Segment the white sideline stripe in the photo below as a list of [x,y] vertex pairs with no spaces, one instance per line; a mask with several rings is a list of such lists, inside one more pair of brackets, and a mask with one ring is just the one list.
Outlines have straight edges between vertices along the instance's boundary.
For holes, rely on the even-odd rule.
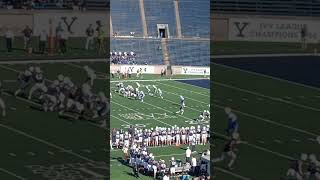
[[14,61],[16,60],[10,61],[0,61],[0,64],[32,64],[32,63],[36,64],[53,63],[63,63],[80,62],[105,62],[107,66],[107,64],[108,64],[106,59],[72,59],[56,60],[52,59],[54,60],[22,60]]
[[[164,157],[177,156],[185,155],[185,153],[181,153],[179,154],[171,154],[163,155],[153,156],[156,157]],[[119,160],[111,160],[109,161],[114,161],[115,162]]]
[[27,179],[20,176],[12,172],[10,172],[10,171],[0,167],[0,171],[1,171],[14,177],[20,180],[27,180]]
[[[248,90],[247,90],[233,86],[218,82],[214,82],[215,84],[232,89],[233,89],[250,94],[266,98],[271,100],[288,104],[302,108],[304,108],[306,109],[320,112],[320,109],[318,108],[313,107],[292,102],[293,101],[286,100],[279,98],[274,97],[266,95],[256,92]],[[289,97],[284,97],[287,99],[292,99]]]
[[246,180],[252,180],[250,178],[246,177],[240,175],[224,169],[222,168],[216,167],[215,165],[214,169],[216,169],[226,174],[232,175],[233,176],[239,179]]
[[294,85],[304,87],[318,91],[320,91],[320,88],[319,88],[312,86],[299,83],[287,80],[280,78],[275,77],[263,74],[251,71],[245,70],[238,68],[229,66],[216,63],[211,62],[213,63],[212,64],[226,68],[236,70],[241,72],[245,72],[249,74],[251,74],[262,77],[275,80],[285,82],[289,84],[293,84]]
[[[297,128],[287,125],[280,123],[264,118],[254,115],[246,113],[233,109],[233,111],[243,115],[249,117],[266,122],[272,124],[289,129],[295,131],[309,135],[317,137],[319,135],[308,131]],[[204,102],[196,100],[197,99],[190,98],[186,96],[186,98],[200,103],[205,104]],[[214,102],[214,106],[217,106],[219,108],[224,109],[224,107],[215,103]],[[175,94],[177,93],[173,93],[171,94]],[[174,86],[173,88],[175,88]]]
[[0,122],[0,127],[1,127],[14,132],[21,135],[29,138],[52,147],[62,151],[62,152],[66,152],[66,153],[74,156],[89,162],[94,163],[95,161],[76,153],[69,151],[64,148],[49,142],[44,140],[31,135],[19,130],[12,127],[7,126],[1,123]]
[[183,79],[176,78],[172,79],[164,79],[150,80],[152,79],[148,80],[147,79],[143,80],[118,80],[110,81],[110,83],[126,82],[155,82],[166,81],[170,81],[185,80],[197,80],[208,79],[206,78],[185,78]]
[[224,59],[231,58],[235,58],[252,57],[284,57],[301,56],[320,56],[313,53],[298,53],[286,54],[280,53],[282,54],[252,54],[236,55],[215,55],[210,57],[213,58],[226,58]]

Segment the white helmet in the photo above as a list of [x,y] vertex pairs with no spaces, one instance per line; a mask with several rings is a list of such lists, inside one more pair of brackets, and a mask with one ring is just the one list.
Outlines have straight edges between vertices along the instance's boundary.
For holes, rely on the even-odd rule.
[[58,80],[61,81],[65,80],[64,79],[64,76],[61,74],[58,75]]
[[304,161],[306,161],[308,157],[308,155],[304,153],[302,153],[300,159]]
[[317,158],[315,154],[311,154],[310,153],[309,158],[311,162],[316,162],[317,160]]
[[29,76],[33,75],[32,74],[29,70],[25,70],[24,75]]
[[38,67],[35,67],[35,71],[36,73],[40,73],[41,71],[40,67],[36,66]]
[[320,137],[319,135],[316,139],[316,140],[320,145]]
[[31,72],[33,72],[34,71],[34,67],[32,66],[31,66],[27,69]]

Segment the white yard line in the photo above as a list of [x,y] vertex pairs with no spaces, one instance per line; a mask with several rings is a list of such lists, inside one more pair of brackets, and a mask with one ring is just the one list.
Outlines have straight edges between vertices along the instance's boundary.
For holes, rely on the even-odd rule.
[[0,167],[0,171],[12,176],[20,180],[27,180],[27,179],[20,176],[10,171]]
[[[200,95],[205,96],[210,98],[210,91],[208,96],[208,94],[201,93],[194,91],[189,90],[187,89],[181,88],[171,85],[170,85],[163,83],[158,82],[156,83],[160,84],[170,87],[181,90],[189,92]],[[188,83],[187,85],[189,85]],[[209,90],[208,88],[207,90]]]
[[248,90],[247,90],[230,85],[224,84],[225,83],[214,82],[214,84],[218,85],[232,89],[233,89],[250,94],[262,97],[275,101],[283,103],[292,105],[298,107],[306,109],[315,111],[320,112],[320,109],[318,108],[313,107],[292,102],[293,101],[286,100],[279,98],[274,97],[266,95],[256,92]]
[[236,173],[234,173],[230,171],[226,170],[222,168],[216,167],[215,165],[214,169],[218,170],[226,174],[232,175],[233,176],[239,179],[246,180],[252,180],[250,178],[242,176]]
[[283,79],[267,75],[251,71],[245,70],[238,68],[225,65],[216,63],[211,63],[214,65],[230,69],[236,70],[242,72],[243,72],[257,76],[258,76],[270,79],[279,81],[294,85],[302,87],[305,87],[313,90],[320,91],[320,88],[315,87],[299,83]]
[[36,141],[42,143],[59,150],[68,154],[72,155],[81,159],[89,162],[94,163],[95,161],[81,155],[68,150],[60,146],[54,144],[45,140],[38,138],[27,133],[12,127],[10,127],[1,123],[0,122],[0,127],[1,127],[21,135],[27,137]]
[[[249,117],[266,122],[277,126],[289,129],[293,131],[294,131],[305,134],[316,137],[320,135],[312,132],[309,132],[309,131],[297,128],[291,126],[276,122],[266,118],[264,118],[254,115],[247,113],[234,109],[233,110],[233,111],[242,115]],[[204,104],[207,104],[203,102],[189,97],[185,96],[185,98]],[[226,107],[217,104],[216,102],[214,105],[215,106],[221,109],[223,109]],[[173,94],[177,94],[175,95],[179,96],[178,94],[171,92]],[[175,88],[174,86],[171,88]]]

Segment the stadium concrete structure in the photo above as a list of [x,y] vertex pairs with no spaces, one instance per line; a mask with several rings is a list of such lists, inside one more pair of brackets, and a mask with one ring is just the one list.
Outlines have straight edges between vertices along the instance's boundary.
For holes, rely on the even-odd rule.
[[111,44],[110,51],[120,52],[129,51],[134,51],[137,55],[137,60],[138,64],[146,64],[167,65],[168,68],[171,65],[181,65],[208,66],[210,57],[209,51],[210,45],[210,1],[206,0],[193,1],[189,0],[164,0],[160,1],[150,0],[112,0],[110,4],[110,22]]

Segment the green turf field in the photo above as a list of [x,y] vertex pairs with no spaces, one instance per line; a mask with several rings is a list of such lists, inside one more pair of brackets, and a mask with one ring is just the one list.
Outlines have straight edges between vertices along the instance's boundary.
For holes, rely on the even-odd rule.
[[[67,42],[67,51],[66,53],[62,55],[57,52],[51,55],[48,55],[46,50],[45,54],[40,54],[39,51],[39,41],[37,37],[33,37],[31,41],[31,45],[33,48],[33,52],[32,54],[28,54],[23,48],[23,37],[17,37],[14,39],[12,52],[7,52],[5,39],[2,37],[0,37],[0,60],[6,60],[10,59],[21,60],[33,60],[40,59],[38,60],[47,59],[74,59],[97,58],[105,58],[109,53],[109,41],[107,38],[105,42],[106,49],[106,53],[104,54],[99,54],[97,50],[96,45],[93,45],[92,49],[88,50],[85,50],[85,42],[86,42],[85,38],[70,38]],[[48,45],[45,46],[48,48]]]
[[[0,150],[0,179],[7,180],[26,179],[30,180],[57,179],[62,179],[66,180],[75,179],[105,179],[104,177],[108,168],[106,160],[107,149],[106,143],[102,137],[105,137],[106,131],[97,123],[89,122],[85,120],[68,120],[63,118],[59,118],[57,112],[45,112],[38,110],[39,106],[34,99],[31,101],[24,98],[16,98],[10,94],[18,87],[16,80],[18,72],[26,69],[32,64],[19,64],[10,61],[5,64],[0,64],[0,78],[6,91],[1,95],[7,105],[8,110],[6,118],[0,117],[0,136],[3,143]],[[108,81],[105,76],[106,66],[106,62],[93,62],[90,60],[86,62],[69,62],[47,63],[43,61],[38,61],[37,65],[41,67],[48,82],[55,79],[59,73],[69,76],[76,85],[81,85],[86,78],[86,74],[81,67],[88,65],[100,73],[99,77],[96,81],[93,90],[95,92],[108,90]]]
[[232,108],[237,116],[240,124],[239,130],[241,139],[245,141],[238,146],[238,156],[232,171],[226,170],[227,162],[220,162],[215,164],[217,179],[230,180],[242,179],[243,180],[277,180],[285,176],[287,171],[291,164],[290,160],[300,158],[300,153],[314,153],[319,156],[320,146],[316,141],[316,137],[320,135],[320,123],[318,120],[320,113],[320,89],[315,88],[259,74],[233,68],[213,63],[212,65],[215,79],[213,83],[214,85],[211,92],[214,112],[214,133],[216,137],[214,140],[215,149],[210,157],[214,158],[219,156],[227,140],[225,138],[225,131],[227,123],[227,118],[224,112],[224,107],[228,106]]
[[[142,85],[155,85],[163,91],[164,100],[159,97],[146,96],[143,103],[136,100],[130,100],[121,96],[114,92],[111,101],[111,115],[110,128],[125,128],[132,125],[149,128],[158,126],[165,127],[170,127],[176,125],[181,126],[191,126],[190,123],[194,123],[194,118],[198,117],[199,112],[209,108],[208,105],[210,101],[210,90],[203,88],[175,81],[172,79],[200,78],[202,76],[173,76],[171,80],[166,77],[162,78],[156,75],[145,75],[142,81],[138,81]],[[110,167],[111,173],[111,179],[120,180],[135,179],[132,175],[132,169],[126,165],[122,163],[122,159],[123,155],[122,151],[114,149],[115,150],[111,150],[111,163]],[[168,160],[173,156],[184,161],[185,157],[185,150],[186,146],[182,146],[178,147],[174,146],[168,147],[151,147],[150,150],[155,155],[156,160],[163,159],[168,163]],[[186,99],[186,103],[185,114],[181,116],[174,113],[179,110],[179,95],[183,95]],[[193,154],[199,157],[199,153],[200,153],[209,148],[209,145],[200,145],[196,147],[197,153]],[[117,84],[118,79],[115,78],[111,80],[111,90]],[[130,114],[138,114],[143,117],[139,119],[130,118]],[[135,81],[124,82],[125,85],[132,84],[135,88]],[[150,177],[142,176],[142,179],[153,179]],[[209,124],[209,121],[204,121],[203,124]]]
[[314,53],[315,48],[319,54],[320,50],[320,45],[318,44],[308,44],[308,46],[306,50],[301,49],[301,44],[299,43],[289,43],[267,42],[256,42],[236,41],[212,41],[211,44],[211,54],[214,55],[228,55],[249,54],[278,54],[299,53]]

